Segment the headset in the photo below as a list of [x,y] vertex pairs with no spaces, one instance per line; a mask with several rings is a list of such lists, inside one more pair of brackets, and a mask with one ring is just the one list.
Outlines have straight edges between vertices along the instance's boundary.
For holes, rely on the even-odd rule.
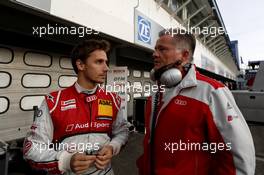
[[[181,62],[183,61],[179,60],[175,62],[164,66],[162,67],[157,70],[152,69],[150,72],[150,78],[154,81],[158,81],[158,84],[162,84],[166,86],[164,87],[170,88],[175,86],[179,84],[181,81],[183,77],[182,72],[177,68],[175,68],[183,63]],[[155,126],[156,122],[158,113],[158,104],[160,96],[160,91],[157,91],[154,97],[154,106],[152,116],[151,131],[150,135],[150,139],[149,141],[151,145],[151,153],[154,149],[155,143],[154,145]],[[192,63],[188,63],[183,66],[183,70],[186,74],[188,72],[191,67]],[[151,158],[151,167],[153,167],[155,163],[155,160],[152,156]],[[153,170],[155,169],[151,168],[151,174],[154,174]],[[154,153],[150,154],[153,155],[154,155]]]
[[[160,81],[158,82],[164,85],[166,86],[164,87],[170,88],[179,84],[183,78],[182,73],[178,68],[175,68],[183,63],[181,62],[183,61],[179,60],[175,62],[164,66],[162,67],[157,70],[152,69],[150,72],[150,76],[151,80],[156,81]],[[183,70],[186,72],[188,72],[191,66],[191,63],[188,63],[183,66]]]

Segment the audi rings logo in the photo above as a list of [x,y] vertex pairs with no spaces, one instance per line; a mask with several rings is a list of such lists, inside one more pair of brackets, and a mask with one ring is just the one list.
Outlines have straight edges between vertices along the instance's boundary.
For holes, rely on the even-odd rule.
[[151,42],[151,23],[147,20],[143,18],[140,16],[138,16],[138,40],[142,41],[142,42],[150,44]]
[[175,104],[183,106],[187,105],[187,101],[182,100],[178,99],[176,99],[174,100]]

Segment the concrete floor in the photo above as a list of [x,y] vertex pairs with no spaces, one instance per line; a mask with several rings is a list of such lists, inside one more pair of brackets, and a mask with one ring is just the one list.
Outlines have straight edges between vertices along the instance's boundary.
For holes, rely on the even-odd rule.
[[[136,133],[132,133],[129,138],[129,141],[127,145],[119,155],[113,159],[113,166],[116,175],[138,175],[137,170],[136,164],[136,160],[141,154],[143,150],[142,145],[144,135],[142,134]],[[256,152],[256,168],[255,175],[264,175],[264,125],[260,126],[261,125],[249,125],[252,134],[255,146]]]
[[254,125],[250,124],[249,127],[250,128],[254,143],[255,147],[256,155],[256,168],[255,175],[264,175],[264,125]]
[[[138,175],[137,171],[136,162],[137,158],[142,154],[143,149],[142,144],[144,135],[143,134],[135,133],[131,133],[129,139],[128,143],[118,156],[115,157],[112,162],[115,173],[115,175]],[[261,126],[257,125],[250,125],[250,129],[252,134],[256,150],[257,159],[256,162],[256,171],[255,175],[264,175],[264,125]],[[8,175],[24,175],[26,174],[16,173],[11,173]]]
[[115,174],[116,175],[138,175],[137,171],[136,162],[137,158],[142,154],[143,150],[143,139],[144,135],[143,134],[135,133],[131,133],[129,137],[129,139],[128,143],[121,152],[120,154],[113,159],[112,164]]

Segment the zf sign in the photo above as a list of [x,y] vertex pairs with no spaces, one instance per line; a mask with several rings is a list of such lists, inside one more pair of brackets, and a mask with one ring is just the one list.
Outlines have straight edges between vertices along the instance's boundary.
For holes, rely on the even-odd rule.
[[146,19],[140,16],[138,16],[138,40],[139,40],[145,43],[150,44],[151,44],[151,23]]

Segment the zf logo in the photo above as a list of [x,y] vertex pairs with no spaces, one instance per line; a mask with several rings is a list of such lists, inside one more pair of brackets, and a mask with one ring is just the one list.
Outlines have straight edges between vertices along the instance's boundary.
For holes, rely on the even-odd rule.
[[143,18],[140,16],[138,16],[138,40],[142,41],[142,42],[150,44],[151,42],[151,23],[147,20]]

